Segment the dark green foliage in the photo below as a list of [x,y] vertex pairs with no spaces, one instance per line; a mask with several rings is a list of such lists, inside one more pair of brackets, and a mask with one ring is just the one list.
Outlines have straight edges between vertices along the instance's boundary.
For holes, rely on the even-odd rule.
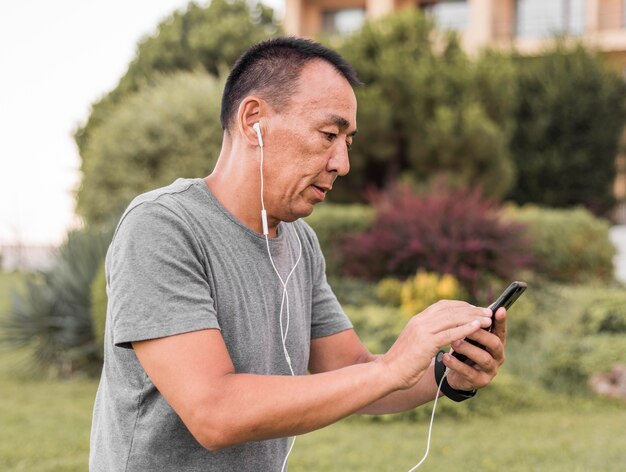
[[420,269],[441,274],[451,274],[474,299],[478,299],[490,278],[511,279],[527,262],[525,243],[520,235],[523,226],[500,218],[498,205],[482,196],[478,190],[451,190],[444,186],[435,187],[425,194],[414,193],[408,186],[398,186],[375,197],[376,219],[371,229],[347,237],[343,247],[345,264],[344,271],[348,275],[377,280],[387,276],[403,278],[413,275]]
[[179,177],[203,177],[210,173],[219,154],[222,137],[222,131],[219,121],[219,112],[222,83],[205,73],[199,72],[191,73],[184,72],[169,76],[162,76],[151,86],[143,89],[126,100],[111,112],[106,120],[93,132],[88,145],[83,151],[82,171],[83,175],[81,186],[77,194],[77,212],[90,224],[114,224],[130,201],[140,193],[172,182]]
[[541,379],[544,385],[550,389],[555,391],[572,394],[577,394],[583,392],[586,388],[586,384],[589,373],[585,368],[582,361],[590,352],[589,346],[585,346],[579,338],[570,339],[566,338],[561,341],[552,345],[550,351],[550,356],[544,359],[541,371]]
[[626,336],[613,334],[593,334],[588,335],[564,337],[550,345],[549,354],[543,359],[541,373],[541,381],[546,387],[554,391],[577,395],[589,393],[588,383],[591,376],[605,373],[610,371],[617,362],[623,364],[626,359]]
[[374,217],[374,210],[369,206],[353,204],[353,205],[325,204],[316,207],[314,211],[306,220],[315,231],[326,259],[327,273],[331,276],[340,274],[343,261],[343,254],[341,250],[341,245],[346,235],[368,229],[372,224]]
[[98,102],[94,104],[87,123],[77,131],[75,136],[81,156],[86,159],[84,152],[95,129],[102,123],[109,120],[109,115],[116,105],[145,85],[153,84],[160,75],[182,71],[203,70],[216,77],[222,69],[227,70],[241,53],[251,45],[278,32],[279,28],[273,14],[273,10],[257,2],[249,2],[245,0],[213,0],[205,8],[191,2],[185,11],[174,13],[159,25],[155,34],[142,40],[138,46],[136,55],[116,88]]
[[622,295],[607,299],[601,298],[597,299],[591,304],[587,308],[582,318],[583,326],[587,333],[593,333],[626,334],[626,290]]
[[622,77],[604,68],[597,54],[579,45],[568,47],[560,43],[536,58],[518,58],[517,86],[519,93],[514,115],[516,124],[511,142],[511,151],[518,173],[516,185],[510,194],[511,198],[520,203],[530,202],[553,207],[585,206],[598,214],[606,214],[614,202],[612,187],[616,172],[615,165],[619,136],[626,117],[626,87]]
[[385,187],[399,178],[421,183],[441,174],[458,186],[481,185],[488,196],[500,196],[507,192],[513,179],[513,169],[508,153],[510,121],[515,95],[512,63],[502,56],[491,54],[472,60],[464,53],[455,35],[436,35],[433,23],[418,11],[404,12],[378,21],[366,23],[361,31],[346,39],[338,49],[356,69],[365,86],[357,90],[359,132],[351,152],[351,171],[330,197],[340,201],[362,200],[367,186]]
[[[542,282],[538,279],[530,281],[528,292],[511,309],[509,315],[509,341],[507,345],[507,367],[514,373],[532,383],[538,383],[553,391],[574,395],[589,395],[588,382],[590,376],[610,371],[615,363],[623,363],[626,358],[626,337],[623,332],[612,332],[600,331],[600,326],[624,305],[624,288],[607,288],[603,286],[559,285]],[[516,332],[520,323],[528,328],[526,335],[520,338]],[[522,303],[528,301],[530,306]],[[606,311],[601,307],[609,307]]]
[[81,230],[70,233],[67,240],[61,247],[50,270],[42,272],[35,278],[27,278],[23,290],[13,293],[12,304],[8,315],[2,322],[2,340],[4,344],[15,347],[32,346],[33,360],[37,367],[50,368],[56,373],[67,374],[76,371],[100,367],[101,357],[94,335],[90,311],[91,306],[90,285],[105,253],[109,237],[99,232],[87,230]]
[[550,209],[529,206],[517,209],[511,208],[507,216],[525,225],[532,255],[534,262],[533,266],[536,273],[553,281],[569,283],[580,283],[594,278],[607,282],[613,280],[613,259],[616,250],[609,238],[609,226],[606,221],[596,218],[589,212],[581,208],[566,210]]

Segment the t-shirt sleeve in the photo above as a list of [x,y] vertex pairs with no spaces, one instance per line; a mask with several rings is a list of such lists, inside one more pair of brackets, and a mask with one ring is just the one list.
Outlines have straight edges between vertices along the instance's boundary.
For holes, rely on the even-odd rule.
[[219,327],[200,246],[192,231],[180,217],[166,207],[156,202],[144,202],[127,211],[117,228],[107,256],[107,286],[109,298],[109,322],[113,324],[112,329],[113,341],[116,346],[130,348],[132,342],[169,336],[194,331]]
[[325,260],[318,241],[317,237],[314,232],[308,225],[304,224],[306,237],[312,248],[312,271],[313,283],[312,304],[311,327],[311,338],[313,339],[328,336],[352,328],[351,322],[338,301],[327,280]]

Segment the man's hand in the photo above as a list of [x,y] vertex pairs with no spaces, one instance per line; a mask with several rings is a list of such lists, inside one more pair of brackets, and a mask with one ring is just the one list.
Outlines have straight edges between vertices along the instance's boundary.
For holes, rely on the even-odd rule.
[[[444,346],[466,337],[484,339],[481,333],[490,334],[480,329],[491,326],[491,310],[477,307],[461,301],[441,301],[432,305],[411,319],[403,331],[389,351],[379,359],[387,368],[388,373],[393,377],[398,389],[407,389],[413,387],[425,373],[439,349]],[[489,372],[497,371],[497,367],[487,360],[479,359]],[[491,339],[486,341],[494,351],[498,351],[499,339],[494,335],[490,335],[498,339],[497,344]],[[480,380],[472,376],[462,380],[467,384]],[[503,355],[501,350],[499,356]]]
[[454,389],[468,391],[481,388],[489,384],[496,375],[505,358],[505,349],[507,328],[506,323],[506,312],[505,308],[500,308],[495,315],[495,328],[493,332],[479,330],[467,337],[485,346],[485,350],[464,340],[455,341],[451,343],[453,350],[468,357],[464,363],[448,353],[443,356],[443,362],[450,370],[447,376],[448,383]]

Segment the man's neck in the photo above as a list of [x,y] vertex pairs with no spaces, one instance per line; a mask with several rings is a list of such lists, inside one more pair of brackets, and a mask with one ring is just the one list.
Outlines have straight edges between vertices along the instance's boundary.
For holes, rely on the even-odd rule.
[[[227,142],[225,137],[225,142],[213,172],[208,176],[204,178],[205,183],[220,203],[225,208],[238,220],[247,227],[259,234],[263,234],[261,214],[260,178],[255,157],[246,154],[247,149],[238,150]],[[276,225],[271,225],[269,229],[269,237],[276,237]],[[238,156],[233,154],[239,152]]]

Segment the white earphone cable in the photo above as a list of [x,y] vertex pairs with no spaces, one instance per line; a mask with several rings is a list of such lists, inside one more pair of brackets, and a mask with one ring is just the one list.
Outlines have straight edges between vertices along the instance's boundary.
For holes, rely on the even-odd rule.
[[[298,243],[298,256],[295,263],[284,280],[280,274],[271,254],[268,234],[269,230],[267,220],[267,215],[264,203],[264,175],[263,171],[264,157],[264,148],[259,125],[254,129],[257,133],[261,153],[260,164],[260,188],[261,214],[263,230],[268,255],[273,269],[281,283],[283,289],[279,314],[279,319],[282,348],[291,376],[295,376],[288,350],[286,344],[290,321],[290,311],[287,285],[301,259],[302,253],[302,245],[296,229],[292,228],[294,234]],[[295,443],[296,436],[294,436],[291,443],[282,465],[281,472],[285,471],[288,460]],[[283,326],[283,311],[286,306],[286,321]]]
[[439,383],[438,386],[433,405],[429,427],[428,431],[426,451],[420,461],[407,472],[412,472],[419,468],[428,456],[430,447],[431,440],[432,430],[437,403],[441,389],[442,384],[447,375],[448,371],[446,370]]
[[[260,165],[260,184],[261,216],[267,251],[272,267],[278,278],[283,288],[279,316],[279,320],[282,346],[284,355],[292,377],[295,376],[286,344],[287,335],[289,330],[290,316],[289,301],[287,285],[297,266],[300,261],[302,254],[302,246],[301,241],[295,228],[291,228],[298,242],[299,252],[296,262],[284,280],[280,274],[276,266],[272,257],[269,243],[268,230],[267,215],[264,203],[264,176],[263,172],[264,156],[264,147],[259,127],[255,127],[261,152]],[[442,382],[446,377],[448,372],[447,369],[439,383],[435,397],[432,410],[428,432],[426,450],[420,461],[407,472],[413,472],[421,466],[429,454],[433,425],[437,403],[441,389]],[[291,443],[282,465],[281,472],[284,472],[290,455],[295,444],[296,436],[294,436]],[[286,305],[286,322],[283,326],[283,311]]]

